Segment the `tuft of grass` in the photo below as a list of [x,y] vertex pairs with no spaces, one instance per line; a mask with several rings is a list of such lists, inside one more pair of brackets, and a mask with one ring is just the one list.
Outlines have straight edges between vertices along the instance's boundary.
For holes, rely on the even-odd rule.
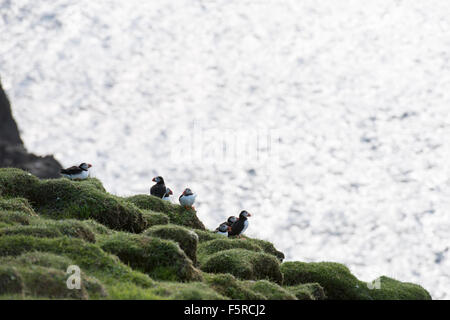
[[33,192],[40,182],[38,178],[27,172],[20,169],[14,168],[0,168],[0,197],[10,197],[8,198],[20,197],[29,199]]
[[246,286],[243,281],[237,280],[233,275],[229,274],[225,274],[203,273],[204,280],[209,286],[222,295],[234,300],[261,300],[265,299],[265,296],[257,292],[253,291]]
[[182,283],[172,282],[164,282],[160,284],[159,288],[154,290],[156,293],[167,297],[167,299],[178,300],[226,300],[227,298],[214,290],[206,284],[201,282]]
[[403,282],[384,276],[382,276],[376,281],[379,281],[379,289],[372,285],[373,290],[368,290],[372,298],[378,300],[431,300],[430,294],[423,288],[419,285],[411,283]]
[[134,204],[140,209],[149,210],[156,212],[161,212],[165,214],[169,217],[170,223],[188,227],[196,229],[204,230],[206,229],[202,222],[198,218],[195,211],[191,210],[187,210],[179,205],[173,204],[151,195],[140,194],[129,197],[123,199]]
[[30,219],[29,215],[23,212],[9,211],[0,211],[0,222],[3,226],[0,227],[6,227],[14,225],[29,225],[30,223]]
[[67,219],[71,218],[81,220],[93,219],[113,229],[139,233],[145,229],[147,224],[140,210],[135,206],[119,197],[114,196],[107,193],[99,185],[99,181],[95,179],[89,179],[81,181],[73,181],[63,178],[59,179],[41,180],[19,169],[8,169],[0,169],[0,190],[3,197],[24,197],[29,201],[39,214],[47,216],[54,219]]
[[21,212],[25,215],[30,217],[37,216],[37,215],[29,203],[27,199],[23,198],[10,198],[8,199],[0,198],[0,212],[3,211],[8,211]]
[[245,282],[248,288],[255,292],[256,292],[264,296],[268,300],[296,300],[296,296],[287,290],[275,283],[265,280],[252,281],[247,280]]
[[24,253],[37,251],[51,253],[69,258],[73,261],[74,265],[78,265],[82,271],[87,273],[109,284],[118,281],[130,281],[145,288],[155,286],[154,281],[144,274],[134,271],[128,266],[121,263],[117,257],[107,253],[95,244],[88,243],[80,239],[64,237],[56,238],[39,238],[26,235],[12,235],[0,237],[0,257],[13,256],[19,256]]
[[113,231],[107,227],[102,224],[101,224],[94,220],[91,219],[87,220],[86,220],[82,222],[92,230],[94,234],[99,235],[109,235],[113,234]]
[[0,265],[0,295],[6,295],[4,294],[13,295],[17,294],[21,296],[23,295],[24,285],[22,277],[19,272],[16,268],[9,265]]
[[0,236],[11,235],[16,235],[20,234],[25,235],[30,235],[35,237],[48,238],[55,238],[65,236],[79,238],[89,242],[95,242],[95,235],[90,228],[86,226],[83,222],[75,220],[68,220],[58,221],[39,219],[40,224],[14,226],[6,228],[0,229]]
[[367,291],[367,287],[353,275],[351,273],[347,267],[339,263],[327,262],[312,263],[296,262],[286,262],[281,265],[281,271],[284,276],[284,284],[288,286],[316,282],[320,284],[324,289],[327,297],[332,300],[352,300],[371,299],[371,298]]
[[325,300],[326,296],[324,290],[320,284],[316,283],[308,283],[306,284],[298,284],[300,285],[286,287],[286,289],[294,295],[295,295],[298,300]]
[[359,280],[351,273],[347,267],[339,263],[327,262],[310,263],[298,262],[286,262],[281,265],[281,271],[283,272],[285,283],[288,286],[315,282],[322,286],[328,299],[333,300],[361,300],[366,299],[370,300],[375,299],[388,300],[405,299],[409,300],[420,299],[431,299],[429,293],[419,285],[409,283],[405,283],[385,277],[379,278],[379,288],[370,289],[368,283]]
[[99,244],[102,249],[106,251],[114,254],[125,263],[129,264],[133,268],[142,271],[154,278],[162,280],[183,281],[189,281],[198,279],[199,273],[193,266],[191,261],[175,242],[158,238],[141,235],[137,235],[121,232],[119,232],[111,236],[105,237],[99,240]]
[[199,243],[217,239],[220,239],[227,238],[214,232],[209,230],[205,230],[195,229],[193,231],[198,235],[199,239]]
[[256,252],[263,252],[262,248],[255,244],[243,239],[229,239],[221,235],[220,238],[204,242],[199,244],[197,253],[200,261],[204,262],[211,255],[218,252],[231,249],[244,249]]
[[211,273],[229,273],[240,279],[251,280],[255,280],[266,279],[281,284],[283,280],[283,275],[281,274],[278,260],[273,256],[265,253],[252,251],[243,249],[231,249],[218,252],[209,256],[203,261],[200,262],[200,266],[201,270]]
[[150,227],[158,225],[165,225],[169,224],[169,217],[165,214],[161,212],[153,212],[155,211],[141,209],[143,213],[143,216],[147,223],[147,227]]
[[256,245],[257,245],[262,248],[264,252],[275,256],[281,262],[284,260],[285,256],[282,252],[277,250],[272,243],[269,242],[264,240],[249,238],[246,237],[247,241]]
[[149,228],[143,234],[147,236],[154,237],[159,237],[157,238],[172,240],[178,243],[180,247],[185,253],[192,261],[195,265],[197,262],[197,249],[198,237],[196,233],[184,227],[179,226],[175,225],[160,225]]

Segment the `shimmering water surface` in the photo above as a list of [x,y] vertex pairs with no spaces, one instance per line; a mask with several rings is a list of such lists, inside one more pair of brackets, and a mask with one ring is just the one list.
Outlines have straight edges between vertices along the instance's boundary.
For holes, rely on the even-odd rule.
[[162,175],[177,197],[187,185],[198,194],[197,209],[201,219],[211,230],[231,214],[235,215],[244,208],[253,213],[247,235],[272,240],[286,255],[288,260],[345,262],[360,279],[368,281],[382,274],[423,285],[437,299],[449,299],[450,281],[450,168],[449,164],[450,100],[450,1],[325,0],[205,1],[179,0],[173,1],[65,0],[43,1],[19,0],[0,0],[0,76],[14,107],[13,111],[28,149],[39,154],[53,154],[66,166],[86,161],[94,164],[93,174],[102,180],[109,191],[121,195],[147,193],[153,176]]

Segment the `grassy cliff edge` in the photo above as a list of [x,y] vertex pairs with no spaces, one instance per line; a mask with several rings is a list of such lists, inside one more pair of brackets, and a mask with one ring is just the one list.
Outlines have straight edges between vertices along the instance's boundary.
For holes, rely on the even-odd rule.
[[[402,282],[383,276],[369,283],[359,280],[342,264],[330,262],[307,263],[296,261],[283,262],[284,255],[269,242],[257,239],[229,239],[207,230],[194,212],[149,195],[137,195],[130,197],[120,197],[107,193],[100,181],[94,177],[80,182],[63,179],[41,180],[27,172],[13,168],[0,168],[0,298],[5,299],[242,299],[256,300],[273,299],[279,300],[368,299],[402,300],[431,299],[430,294],[419,285]],[[80,289],[69,289],[66,283],[69,277],[68,268],[73,265],[80,267]]]

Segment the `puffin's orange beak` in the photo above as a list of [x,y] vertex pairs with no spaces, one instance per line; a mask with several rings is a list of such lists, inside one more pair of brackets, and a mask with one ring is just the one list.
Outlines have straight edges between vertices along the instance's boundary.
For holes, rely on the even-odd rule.
[[88,164],[88,168],[92,167],[92,165],[90,164]]
[[249,217],[252,216],[249,212],[248,215]]
[[169,190],[169,194],[172,195],[173,195],[173,194],[172,190]]
[[152,181],[155,182],[156,182],[156,178],[153,178]]

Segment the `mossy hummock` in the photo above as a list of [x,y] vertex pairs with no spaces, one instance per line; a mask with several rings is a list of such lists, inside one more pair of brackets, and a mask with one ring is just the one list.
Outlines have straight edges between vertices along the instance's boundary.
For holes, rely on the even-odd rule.
[[[420,286],[385,277],[377,279],[375,288],[368,283],[358,280],[343,264],[328,262],[313,263],[295,262],[282,262],[285,256],[268,241],[244,237],[240,239],[224,237],[206,229],[193,210],[187,210],[179,206],[149,195],[137,195],[129,197],[120,197],[107,193],[99,179],[91,178],[81,181],[73,181],[66,179],[41,180],[21,169],[0,169],[0,299],[243,299],[247,300],[284,299],[316,300],[333,299],[431,299],[429,293]],[[80,266],[82,286],[80,290],[67,289],[67,268],[72,265]]]

